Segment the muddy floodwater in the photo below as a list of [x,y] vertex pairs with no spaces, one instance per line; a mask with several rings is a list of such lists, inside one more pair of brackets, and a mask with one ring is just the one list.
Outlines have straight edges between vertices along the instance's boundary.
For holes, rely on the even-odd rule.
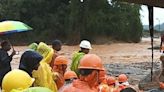
[[[121,73],[123,73],[127,74],[129,78],[129,82],[134,85],[137,85],[140,80],[150,73],[152,59],[151,61],[151,49],[147,49],[151,47],[150,38],[143,38],[141,42],[139,43],[115,43],[103,45],[94,45],[92,46],[93,48],[90,53],[92,53],[96,54],[102,58],[103,62],[108,74],[111,75],[116,76]],[[27,46],[14,46],[15,50],[19,52],[19,54],[14,56],[14,58],[12,62],[11,61],[12,67],[13,68],[17,68],[18,66],[21,54],[27,49]],[[62,53],[64,53],[69,59],[69,65],[70,65],[73,52],[79,50],[78,44],[77,46],[66,46],[64,45],[62,49],[63,50],[59,52]],[[160,64],[159,57],[161,53],[160,54],[159,49],[155,50],[154,51],[154,66],[153,70],[156,70],[160,68]],[[159,38],[155,38],[154,41],[154,46],[159,48],[160,40]],[[69,67],[68,68],[69,70]]]

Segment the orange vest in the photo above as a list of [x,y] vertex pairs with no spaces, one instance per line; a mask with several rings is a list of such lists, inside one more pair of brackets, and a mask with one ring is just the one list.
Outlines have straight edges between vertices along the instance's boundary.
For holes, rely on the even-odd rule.
[[58,91],[61,92],[99,92],[95,89],[90,87],[87,82],[82,81],[77,79],[78,80],[74,80],[73,83],[69,84],[71,85],[62,86],[64,87],[60,90]]

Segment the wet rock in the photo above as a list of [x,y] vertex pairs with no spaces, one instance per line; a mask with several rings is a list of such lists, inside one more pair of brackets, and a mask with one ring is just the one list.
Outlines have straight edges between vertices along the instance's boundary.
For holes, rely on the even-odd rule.
[[[128,80],[130,84],[135,85],[139,84],[139,86],[140,88],[145,90],[146,88],[146,90],[154,88],[158,88],[158,83],[156,82],[151,82],[151,73],[150,75],[151,69],[151,62],[141,62],[137,63],[118,63],[106,64],[104,65],[107,70],[107,74],[114,76],[118,76],[119,74],[123,73],[127,75],[128,75],[129,79],[130,80]],[[159,71],[156,71],[160,69],[160,63],[158,62],[154,62],[153,68],[154,66],[153,70],[157,72],[154,73],[154,77],[159,74]]]
[[139,85],[139,89],[145,90],[156,89],[154,88],[159,88],[159,83],[156,81],[158,74],[159,76],[160,70],[156,70],[158,71],[153,72],[152,81],[151,80],[151,74],[149,74],[140,81],[138,87]]

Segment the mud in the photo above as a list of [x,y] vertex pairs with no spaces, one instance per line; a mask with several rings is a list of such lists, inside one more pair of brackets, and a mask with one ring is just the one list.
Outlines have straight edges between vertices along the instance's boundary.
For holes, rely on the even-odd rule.
[[[138,85],[139,81],[143,79],[146,75],[150,74],[151,70],[152,63],[151,56],[151,50],[147,48],[151,48],[150,43],[150,38],[143,38],[141,42],[139,43],[117,43],[102,45],[94,45],[92,46],[93,48],[90,53],[93,53],[98,55],[102,58],[103,62],[108,74],[110,75],[117,76],[122,73],[123,73],[127,74],[129,78],[129,82],[134,85]],[[14,46],[15,50],[20,52],[19,53],[19,54],[15,56],[14,57],[13,61],[11,62],[12,66],[13,69],[18,67],[21,54],[28,48],[25,46]],[[69,59],[70,60],[69,63],[70,65],[72,55],[74,51],[78,51],[80,47],[76,46],[63,46],[62,52],[61,50],[60,53],[64,53]],[[153,70],[159,70],[160,68],[160,64],[159,57],[161,53],[160,53],[158,49],[156,50],[154,50],[154,61]],[[158,38],[154,39],[154,46],[159,47],[160,41],[160,39],[156,39]],[[69,68],[68,69],[69,71]]]

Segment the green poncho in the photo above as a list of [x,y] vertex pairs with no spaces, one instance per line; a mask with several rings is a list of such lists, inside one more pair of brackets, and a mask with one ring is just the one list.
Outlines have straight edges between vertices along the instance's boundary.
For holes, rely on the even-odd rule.
[[78,75],[79,75],[78,68],[80,61],[80,59],[86,54],[82,52],[75,52],[73,55],[72,61],[70,69],[76,73]]

